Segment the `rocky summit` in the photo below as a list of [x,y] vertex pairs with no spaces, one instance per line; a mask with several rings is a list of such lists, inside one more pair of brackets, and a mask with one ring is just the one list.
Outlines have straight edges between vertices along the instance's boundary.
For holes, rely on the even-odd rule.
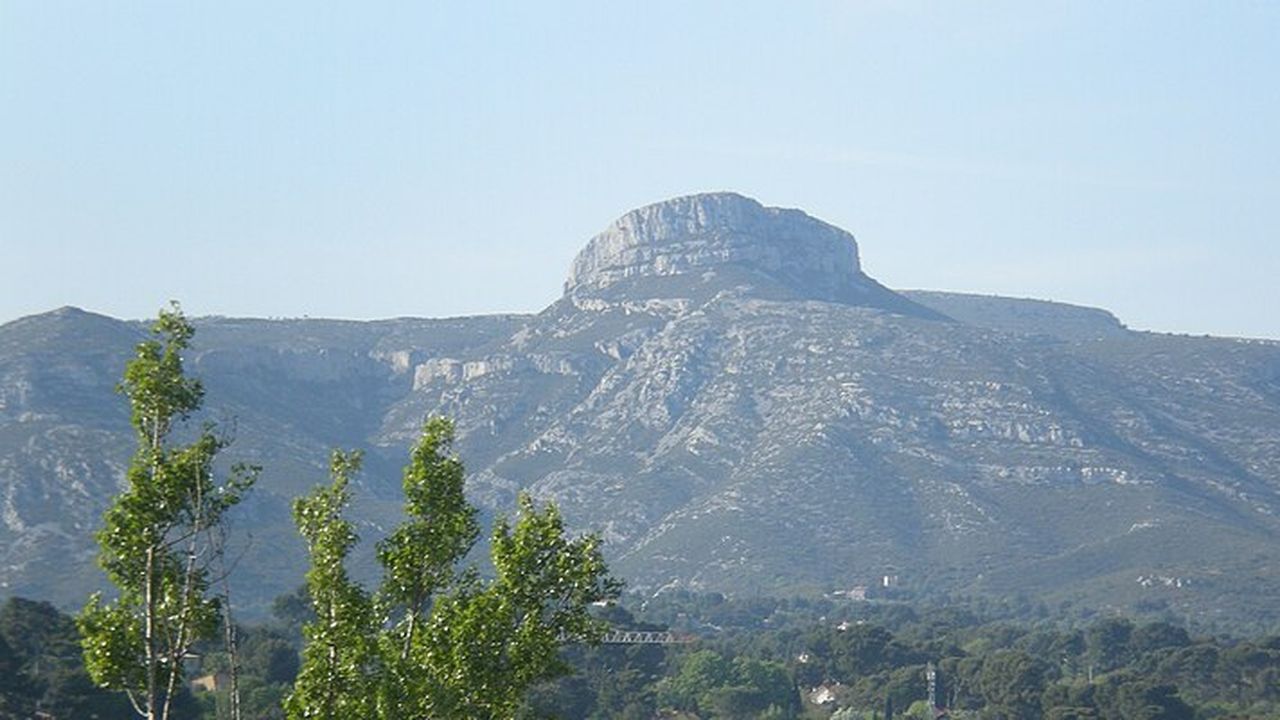
[[[685,279],[686,294],[696,297],[703,293],[687,291],[689,280],[703,285],[702,291],[745,288],[757,295],[863,305],[933,316],[931,312],[892,292],[861,272],[856,241],[851,234],[797,210],[766,207],[754,200],[734,193],[709,193],[678,198],[633,210],[591,240],[575,259],[565,287],[566,296],[577,299],[612,295],[635,299],[646,292],[645,278]],[[648,287],[665,287],[659,280]]]
[[[1276,622],[1280,613],[1280,345],[1270,342],[1132,332],[1106,311],[1048,302],[888,289],[862,273],[854,237],[797,210],[770,208],[739,195],[720,193],[679,198],[629,212],[589,242],[573,263],[562,297],[535,315],[369,321],[200,319],[189,368],[206,381],[209,416],[235,428],[229,457],[263,464],[263,480],[235,522],[248,547],[236,570],[257,608],[301,581],[304,554],[288,520],[289,499],[323,478],[329,448],[365,448],[368,460],[356,508],[366,540],[375,538],[398,520],[399,467],[424,416],[441,413],[456,419],[472,497],[491,513],[507,512],[520,490],[557,502],[575,528],[602,533],[613,568],[636,591],[656,594],[671,588],[817,594],[894,581],[902,593],[1013,595],[1094,607],[1145,608],[1197,617]],[[75,603],[102,582],[93,566],[92,530],[132,449],[124,401],[111,390],[144,326],[67,308],[0,326],[0,591]]]
[[565,289],[568,294],[582,294],[637,276],[667,276],[706,272],[712,274],[728,266],[737,265],[775,279],[794,290],[838,298],[840,292],[870,282],[860,271],[856,242],[852,235],[795,210],[762,207],[758,202],[734,193],[721,193],[689,196],[640,208],[626,214],[589,242],[574,261]]

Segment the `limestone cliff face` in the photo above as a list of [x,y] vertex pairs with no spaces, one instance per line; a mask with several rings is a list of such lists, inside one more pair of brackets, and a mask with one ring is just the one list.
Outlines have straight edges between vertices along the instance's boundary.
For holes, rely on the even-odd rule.
[[625,214],[587,244],[574,261],[565,289],[568,295],[585,295],[631,278],[707,273],[730,265],[756,272],[808,298],[839,300],[871,282],[860,270],[856,240],[851,234],[793,209],[766,207],[754,200],[734,193],[710,193],[683,197],[643,207]]

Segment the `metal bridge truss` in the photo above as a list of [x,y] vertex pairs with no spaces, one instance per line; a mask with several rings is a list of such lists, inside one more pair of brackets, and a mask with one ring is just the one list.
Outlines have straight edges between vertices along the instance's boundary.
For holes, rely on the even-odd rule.
[[616,630],[608,633],[600,640],[604,644],[678,644],[689,642],[689,639],[677,636],[673,633],[664,631],[638,631]]
[[[600,640],[601,644],[657,644],[661,645],[680,644],[691,642],[689,638],[665,631],[614,630],[607,633]],[[580,642],[580,639],[562,636],[559,641],[567,644]]]

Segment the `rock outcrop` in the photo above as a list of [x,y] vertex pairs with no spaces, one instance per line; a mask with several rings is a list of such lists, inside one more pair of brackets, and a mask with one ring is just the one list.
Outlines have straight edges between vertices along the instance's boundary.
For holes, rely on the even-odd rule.
[[610,290],[634,300],[648,291],[634,280],[685,276],[697,283],[767,291],[773,296],[871,306],[917,315],[934,316],[932,312],[885,288],[861,272],[856,240],[850,233],[794,209],[767,207],[740,194],[723,192],[685,196],[636,209],[624,215],[588,242],[574,261],[564,289],[567,296],[579,300]]
[[862,282],[856,242],[851,234],[815,219],[796,209],[766,208],[756,201],[734,193],[708,193],[677,198],[630,211],[589,242],[576,258],[565,287],[568,294],[604,287],[626,278],[699,272],[737,263],[773,277],[795,288],[815,286],[833,294],[839,287]]

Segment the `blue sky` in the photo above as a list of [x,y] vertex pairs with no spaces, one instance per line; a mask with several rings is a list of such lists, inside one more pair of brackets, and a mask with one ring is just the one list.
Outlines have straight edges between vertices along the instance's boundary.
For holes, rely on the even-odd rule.
[[639,205],[690,192],[734,189],[770,205],[798,207],[856,234],[866,271],[892,287],[940,289],[1045,298],[1105,307],[1139,329],[1280,338],[1280,3],[1264,2],[756,2],[528,3],[77,2],[0,0],[0,321],[69,304],[121,317],[146,317],[174,297],[193,314],[372,318],[538,310],[556,298],[575,252],[614,217]]

